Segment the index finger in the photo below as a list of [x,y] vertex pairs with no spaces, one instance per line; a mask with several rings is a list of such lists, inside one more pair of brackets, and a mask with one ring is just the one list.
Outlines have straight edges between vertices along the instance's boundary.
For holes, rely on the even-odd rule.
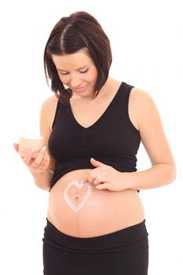
[[40,151],[35,160],[36,161],[34,162],[39,164],[41,162],[46,151],[46,146],[43,146]]

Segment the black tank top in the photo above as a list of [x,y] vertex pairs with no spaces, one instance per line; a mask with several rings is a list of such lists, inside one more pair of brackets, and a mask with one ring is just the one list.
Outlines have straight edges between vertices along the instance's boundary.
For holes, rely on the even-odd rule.
[[140,143],[140,132],[134,126],[129,118],[128,109],[128,104],[129,96],[132,86],[124,82],[122,82],[117,92],[110,103],[107,108],[97,121],[90,126],[86,128],[80,125],[75,118],[72,111],[70,103],[64,105],[58,99],[55,115],[53,122],[52,129],[48,142],[48,149],[50,154],[55,160],[55,169],[50,182],[50,190],[57,181],[66,173],[72,170],[90,168],[94,168],[90,162],[90,158],[92,157],[104,163],[109,165],[122,172],[129,172],[136,171],[136,156]]

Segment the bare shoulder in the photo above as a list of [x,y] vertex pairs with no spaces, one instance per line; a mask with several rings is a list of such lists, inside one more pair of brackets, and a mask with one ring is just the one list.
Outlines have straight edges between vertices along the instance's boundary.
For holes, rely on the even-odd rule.
[[174,159],[171,150],[165,131],[161,115],[155,102],[152,95],[145,91],[137,88],[133,88],[132,96],[133,102],[137,111],[136,112],[138,120],[138,124],[140,132],[142,142],[151,160],[152,164],[165,163],[170,163],[170,164],[174,163]]
[[56,96],[57,95],[53,95],[48,97],[43,101],[43,106],[46,108],[50,108],[50,109],[54,107],[57,103],[58,99]]
[[151,95],[146,91],[139,88],[134,87],[132,90],[131,94],[130,95],[131,98],[134,103],[138,104],[139,105],[136,107],[142,108],[140,107],[145,107],[144,104],[145,103],[153,103],[153,99]]
[[42,106],[42,113],[44,117],[45,122],[47,122],[47,126],[49,127],[49,131],[51,131],[51,126],[54,118],[57,105],[58,101],[58,98],[54,95],[48,97],[43,101]]
[[[40,119],[40,134],[44,139],[45,144],[48,144],[48,140],[51,133],[51,130],[52,122],[54,118],[56,108],[58,100],[58,99],[55,94],[51,96],[47,97],[43,102],[41,106]],[[50,162],[49,166],[51,170],[53,170],[55,166],[55,161],[50,155]]]
[[134,87],[135,88],[132,88],[129,98],[129,105],[131,106],[132,114],[133,112],[132,117],[134,116],[138,130],[142,127],[143,120],[146,118],[147,111],[149,116],[151,113],[153,116],[152,112],[154,109],[154,112],[157,111],[157,108],[154,101],[153,97],[146,91],[142,89]]

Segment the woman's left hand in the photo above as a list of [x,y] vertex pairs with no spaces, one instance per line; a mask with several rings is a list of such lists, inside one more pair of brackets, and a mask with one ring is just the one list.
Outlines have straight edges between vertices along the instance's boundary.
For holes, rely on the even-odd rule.
[[111,166],[103,163],[92,158],[91,157],[90,161],[93,166],[97,168],[91,170],[90,175],[92,182],[96,187],[96,189],[100,190],[104,190],[106,189],[110,191],[122,191],[130,188],[128,186],[129,181],[129,177],[128,173],[123,173],[117,170]]

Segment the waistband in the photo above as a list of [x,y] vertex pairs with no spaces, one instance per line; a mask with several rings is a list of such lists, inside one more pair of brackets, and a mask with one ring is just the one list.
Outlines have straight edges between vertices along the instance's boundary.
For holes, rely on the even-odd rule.
[[119,247],[124,246],[128,246],[137,242],[147,239],[148,233],[145,223],[145,218],[142,222],[114,232],[98,236],[90,237],[77,237],[66,234],[58,230],[46,217],[47,223],[44,229],[44,236],[43,241],[58,247],[59,248],[64,247],[72,249],[77,249],[81,250],[86,249],[92,249],[96,250],[101,249],[105,249],[109,248],[110,249]]

